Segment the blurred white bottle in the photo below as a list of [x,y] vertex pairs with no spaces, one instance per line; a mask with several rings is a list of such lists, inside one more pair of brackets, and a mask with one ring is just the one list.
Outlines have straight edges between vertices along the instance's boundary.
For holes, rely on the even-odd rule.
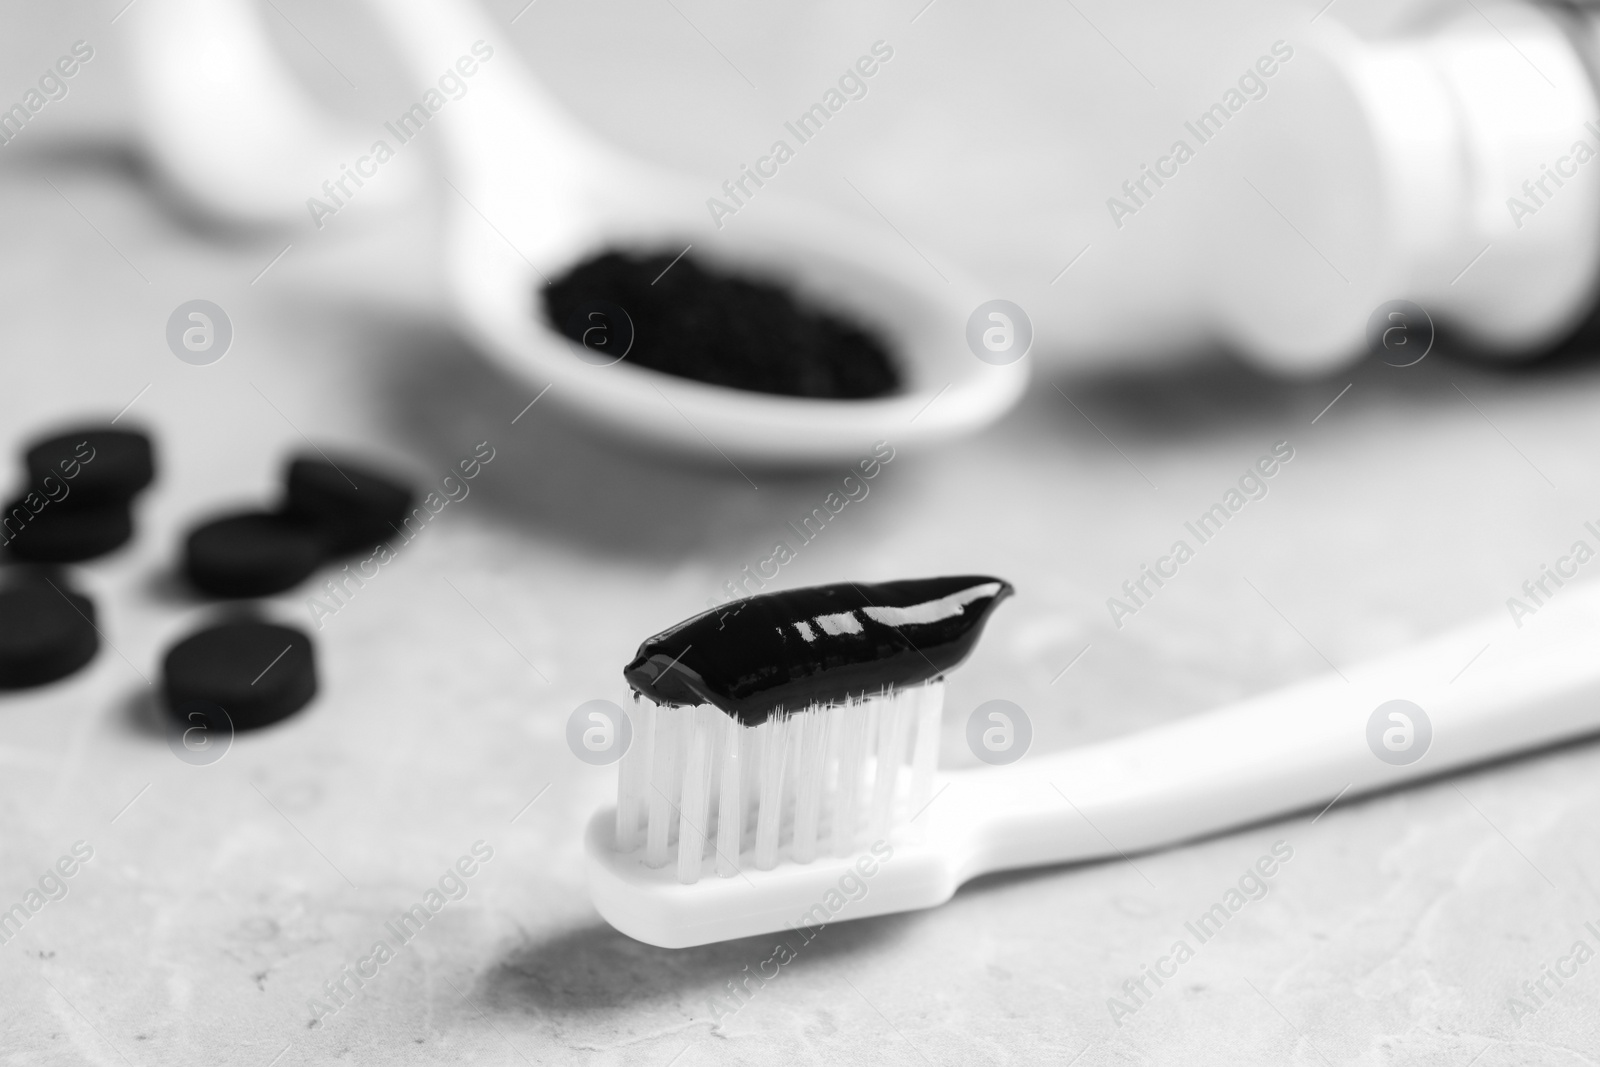
[[[1039,358],[1075,365],[1168,361],[1174,353],[1220,346],[1280,373],[1315,373],[1360,358],[1372,313],[1393,299],[1413,300],[1441,329],[1487,353],[1518,359],[1557,343],[1594,310],[1600,277],[1600,9],[1529,0],[1470,0],[1401,35],[1367,40],[1338,23],[1338,7],[1262,40],[1263,67],[1245,66],[1234,78],[1254,76],[1264,87],[1257,98],[1237,81],[1225,82],[1151,136],[1147,157],[1129,157],[1089,227],[1088,251],[1059,285],[1023,280],[1021,269],[1035,254],[1064,258],[1058,233],[1040,236],[1040,249],[1018,248],[1018,233],[963,235],[954,221],[942,239],[967,253],[968,267],[997,280],[1034,318]],[[220,217],[304,225],[307,200],[364,142],[307,99],[261,32],[258,0],[143,0],[128,13],[145,136],[158,170],[198,209]],[[362,203],[408,204],[416,192],[407,182],[386,182]],[[1113,154],[1106,145],[1079,143],[1073,151],[1096,166]],[[979,188],[969,196],[992,197],[992,173],[981,169]],[[924,222],[936,234],[941,215],[961,219],[941,205]],[[1164,163],[1179,138],[1193,157]],[[913,167],[912,186],[938,186]],[[1206,125],[1202,116],[1218,106],[1228,113]],[[1105,105],[1084,95],[1067,106]]]
[[[1198,115],[1174,131],[1196,154],[1186,163],[1146,161],[1169,175],[1158,186],[1142,166],[1107,204],[1106,233],[1041,312],[1050,348],[1068,363],[1085,364],[1218,345],[1279,373],[1315,373],[1352,360],[1366,349],[1369,318],[1385,302],[1405,298],[1423,307],[1436,325],[1481,351],[1511,358],[1535,353],[1562,339],[1593,311],[1600,286],[1600,118],[1598,13],[1565,6],[1481,1],[1403,38],[1364,41],[1329,17],[1276,44],[1270,106],[1250,103],[1223,123],[1197,127]],[[1197,166],[1208,152],[1224,166]]]

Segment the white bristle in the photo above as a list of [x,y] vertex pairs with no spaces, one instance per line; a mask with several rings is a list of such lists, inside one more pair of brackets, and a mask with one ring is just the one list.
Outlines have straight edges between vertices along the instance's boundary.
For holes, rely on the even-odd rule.
[[685,768],[693,730],[695,707],[682,707],[677,709],[676,720],[673,727],[674,755],[665,790],[669,802],[668,817],[668,839],[669,851],[678,841],[679,815]]
[[638,700],[630,711],[634,739],[618,770],[617,850],[632,853],[642,845],[645,866],[660,868],[675,862],[676,880],[691,885],[711,871],[728,878],[745,869],[769,870],[784,862],[811,863],[822,850],[847,858],[872,840],[903,834],[905,824],[930,802],[938,752],[943,683],[938,681],[838,704],[816,705],[748,727],[712,706],[666,707]]
[[933,780],[938,758],[943,691],[943,686],[924,686],[914,691],[914,701],[912,712],[915,718],[915,732],[910,795],[906,817],[913,832],[913,839],[920,840],[921,826],[917,821],[919,815],[931,801]]
[[856,828],[859,822],[858,799],[865,767],[867,733],[870,723],[869,709],[865,706],[842,709],[832,831],[832,853],[838,856],[848,856],[854,853]]
[[741,727],[738,731],[740,735],[742,775],[740,801],[740,851],[743,851],[753,829],[753,814],[755,809],[760,775],[759,759],[761,750],[760,745],[764,736],[758,729]]
[[626,712],[631,727],[632,739],[624,754],[619,769],[618,801],[616,811],[616,838],[619,850],[631,851],[639,846],[639,829],[644,814],[649,777],[649,763],[652,755],[654,715],[636,701]]
[[789,718],[781,719],[774,717],[757,727],[762,733],[755,846],[755,868],[768,871],[775,866],[781,822],[784,778],[783,773],[787,760],[786,746],[789,734]]
[[742,848],[743,803],[741,772],[743,761],[743,729],[734,721],[722,715],[723,729],[718,742],[718,759],[720,763],[720,776],[716,855],[716,868],[718,876],[729,877],[738,872],[737,861]]
[[908,691],[902,690],[885,700],[879,722],[879,742],[871,819],[871,831],[874,838],[886,838],[893,823],[894,808],[901,767],[906,759],[906,746],[912,699]]
[[815,859],[826,770],[826,733],[830,718],[829,714],[819,711],[801,715],[796,741],[797,758],[795,784],[795,808],[791,857],[796,863],[810,863]]
[[679,882],[693,885],[699,878],[706,839],[707,811],[711,781],[710,765],[712,734],[717,724],[710,717],[717,709],[704,707],[688,708],[684,732],[688,742],[681,794],[677,870]]
[[651,775],[647,797],[646,864],[653,868],[663,867],[669,862],[668,845],[677,794],[676,767],[678,752],[677,728],[683,709],[657,706],[654,710],[655,723]]

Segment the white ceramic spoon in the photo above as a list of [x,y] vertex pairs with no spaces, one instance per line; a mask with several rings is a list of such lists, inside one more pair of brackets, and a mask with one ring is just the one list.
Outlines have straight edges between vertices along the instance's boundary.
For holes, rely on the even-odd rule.
[[[467,81],[468,93],[443,105],[415,137],[437,142],[448,181],[443,266],[462,328],[490,355],[527,384],[530,399],[549,386],[548,402],[564,405],[611,432],[656,447],[757,462],[810,464],[854,460],[875,440],[910,446],[969,433],[996,419],[1018,399],[1027,381],[1026,361],[996,367],[976,359],[964,341],[968,316],[987,296],[945,268],[946,282],[893,232],[803,205],[769,188],[720,230],[714,228],[704,202],[715,190],[613,151],[587,132],[538,85],[502,32],[471,0],[367,0],[373,14],[391,35],[420,96],[482,41],[493,51]],[[782,397],[712,386],[623,363],[600,367],[577,357],[569,340],[544,325],[540,289],[574,264],[609,247],[678,252],[693,244],[693,256],[787,282],[808,301],[841,311],[880,333],[893,349],[906,380],[903,391],[884,400],[836,401]]]

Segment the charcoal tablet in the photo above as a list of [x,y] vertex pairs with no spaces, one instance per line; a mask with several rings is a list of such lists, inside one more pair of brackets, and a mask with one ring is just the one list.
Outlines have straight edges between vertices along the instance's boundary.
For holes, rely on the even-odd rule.
[[207,627],[184,639],[168,651],[163,662],[164,689],[169,711],[181,719],[185,709],[210,706],[223,708],[235,730],[263,727],[285,718],[306,705],[316,693],[317,683],[312,642],[300,629],[254,620],[236,620]]
[[35,515],[19,500],[8,506],[0,520],[8,551],[17,559],[43,563],[79,562],[103,555],[121,546],[131,538],[133,526],[129,505],[122,501],[76,507],[52,501],[46,501]]
[[291,460],[286,475],[285,514],[315,525],[324,537],[329,553],[340,555],[373,547],[392,538],[412,506],[413,494],[405,484],[366,465],[341,457],[331,462],[319,456],[297,456]]
[[93,660],[98,648],[94,606],[88,597],[67,587],[58,576],[51,582],[30,575],[27,580],[13,579],[0,589],[0,689],[15,689],[44,684],[68,676]]
[[324,558],[323,545],[315,532],[303,524],[282,515],[263,512],[244,512],[211,520],[191,530],[185,545],[184,572],[191,583],[202,592],[219,597],[249,597],[276,594],[300,583],[316,569]]
[[84,427],[35,443],[26,451],[25,460],[30,485],[36,488],[46,485],[44,479],[48,476],[65,485],[69,491],[61,502],[74,507],[128,501],[149,485],[155,476],[151,439],[142,432],[107,428]]

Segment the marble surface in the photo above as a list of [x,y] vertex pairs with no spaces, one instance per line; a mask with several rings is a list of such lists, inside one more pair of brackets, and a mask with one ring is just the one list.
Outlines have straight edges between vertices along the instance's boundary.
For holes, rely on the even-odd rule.
[[[263,275],[285,237],[210,233],[171,211],[112,133],[126,109],[111,46],[52,142],[0,159],[6,223],[0,255],[0,453],[65,418],[118,413],[157,434],[162,476],[140,505],[137,542],[76,572],[101,609],[107,648],[71,681],[0,700],[0,905],[19,900],[77,840],[94,849],[67,887],[0,950],[0,1062],[23,1064],[561,1063],[690,1065],[740,1063],[1564,1064],[1600,1061],[1600,963],[1590,961],[1535,1013],[1515,1019],[1507,1002],[1600,921],[1600,748],[1585,743],[1124,862],[985,878],[936,911],[832,926],[737,1014],[713,1026],[710,997],[772,952],[768,938],[671,953],[632,942],[604,925],[585,898],[579,834],[610,789],[610,772],[579,764],[562,741],[565,715],[582,700],[618,694],[618,669],[641,637],[697,608],[835,481],[832,475],[752,471],[757,489],[725,467],[675,464],[594,439],[543,402],[514,422],[537,388],[502,376],[439,324],[432,210],[307,237]],[[794,583],[946,571],[998,571],[1019,585],[972,662],[952,678],[942,761],[968,765],[960,718],[982,700],[1003,696],[1029,710],[1040,752],[1160,723],[1391,650],[1471,616],[1505,617],[1504,600],[1600,516],[1600,367],[1581,350],[1518,374],[1435,356],[1406,371],[1373,364],[1321,381],[1282,384],[1211,359],[1145,372],[1051,368],[1003,425],[941,453],[903,454],[785,574]],[[204,512],[271,496],[281,461],[308,439],[387,455],[426,483],[487,439],[496,456],[471,489],[315,633],[324,689],[306,713],[235,744],[211,766],[180,763],[156,726],[151,697],[164,648],[212,614],[171,576],[181,531]],[[1121,630],[1111,627],[1104,600],[1278,440],[1296,450],[1270,490]],[[467,886],[350,1004],[320,1022],[309,1003],[480,840],[494,851]],[[1278,841],[1294,852],[1253,901],[1129,1017],[1114,1019],[1107,1005]],[[171,308],[198,294],[224,305],[238,330],[232,352],[205,369],[174,360],[161,335]],[[28,71],[109,12],[66,4],[6,41],[5,70]],[[270,614],[310,626],[305,588],[270,601]],[[921,218],[963,187],[949,174],[928,183]],[[611,7],[616,42],[636,34]]]

